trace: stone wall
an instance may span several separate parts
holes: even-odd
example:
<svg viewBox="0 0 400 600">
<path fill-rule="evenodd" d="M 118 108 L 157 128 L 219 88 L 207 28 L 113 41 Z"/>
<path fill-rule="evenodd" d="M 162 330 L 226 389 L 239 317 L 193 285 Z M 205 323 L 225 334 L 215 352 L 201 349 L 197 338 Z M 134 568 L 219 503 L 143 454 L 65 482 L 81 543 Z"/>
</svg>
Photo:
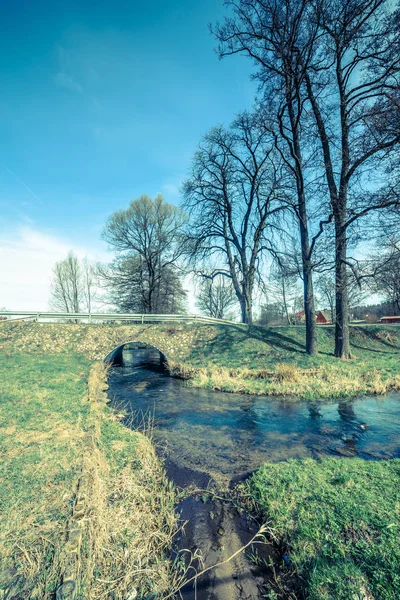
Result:
<svg viewBox="0 0 400 600">
<path fill-rule="evenodd" d="M 14 323 L 6 322 L 0 323 L 0 351 L 7 353 L 18 351 L 29 352 L 44 352 L 48 354 L 58 354 L 64 352 L 78 352 L 86 356 L 91 360 L 103 360 L 113 349 L 122 344 L 134 341 L 141 341 L 151 344 L 164 354 L 169 362 L 177 362 L 186 360 L 195 346 L 203 344 L 205 340 L 213 338 L 216 334 L 216 327 L 207 325 L 99 325 L 19 322 Z"/>
</svg>

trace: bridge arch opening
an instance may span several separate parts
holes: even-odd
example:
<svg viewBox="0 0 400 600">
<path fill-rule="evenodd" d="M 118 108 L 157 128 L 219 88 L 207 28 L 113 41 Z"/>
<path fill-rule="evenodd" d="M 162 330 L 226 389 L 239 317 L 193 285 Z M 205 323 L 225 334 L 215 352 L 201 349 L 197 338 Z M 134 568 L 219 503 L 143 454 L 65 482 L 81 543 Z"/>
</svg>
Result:
<svg viewBox="0 0 400 600">
<path fill-rule="evenodd" d="M 169 370 L 167 356 L 156 347 L 146 342 L 138 341 L 128 341 L 118 346 L 109 353 L 103 361 L 107 364 L 113 366 L 140 367 L 165 372 Z"/>
</svg>

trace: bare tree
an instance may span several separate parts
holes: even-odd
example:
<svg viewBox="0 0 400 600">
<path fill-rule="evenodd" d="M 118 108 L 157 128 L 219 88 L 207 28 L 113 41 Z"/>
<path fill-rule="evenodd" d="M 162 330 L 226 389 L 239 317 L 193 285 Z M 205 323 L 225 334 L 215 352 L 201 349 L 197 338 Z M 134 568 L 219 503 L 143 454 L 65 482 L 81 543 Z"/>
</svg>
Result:
<svg viewBox="0 0 400 600">
<path fill-rule="evenodd" d="M 261 104 L 264 127 L 270 131 L 274 138 L 275 145 L 293 181 L 294 193 L 288 197 L 288 203 L 296 216 L 300 235 L 304 305 L 306 325 L 306 351 L 313 355 L 317 350 L 315 327 L 315 305 L 313 287 L 314 254 L 317 240 L 321 236 L 324 227 L 333 217 L 328 215 L 320 220 L 312 233 L 310 229 L 310 208 L 307 196 L 307 162 L 311 160 L 308 141 L 306 137 L 303 124 L 307 92 L 304 86 L 304 72 L 311 56 L 317 31 L 310 17 L 311 9 L 309 0 L 230 0 L 226 3 L 232 10 L 233 16 L 225 19 L 222 25 L 217 24 L 213 31 L 220 43 L 219 51 L 220 57 L 242 53 L 250 57 L 257 67 L 256 78 L 260 81 L 263 97 Z M 313 189 L 309 194 L 312 198 L 316 195 Z"/>
<path fill-rule="evenodd" d="M 203 277 L 200 284 L 200 290 L 198 294 L 196 304 L 199 309 L 208 316 L 220 319 L 228 318 L 229 312 L 237 303 L 237 299 L 231 281 L 220 275 L 213 277 Z"/>
<path fill-rule="evenodd" d="M 221 42 L 220 55 L 246 52 L 260 67 L 258 74 L 262 81 L 283 80 L 282 107 L 278 116 L 287 110 L 289 118 L 280 125 L 279 136 L 288 142 L 290 153 L 297 166 L 296 181 L 301 177 L 302 150 L 296 130 L 304 120 L 304 107 L 310 108 L 323 159 L 322 164 L 331 210 L 320 223 L 321 228 L 333 219 L 335 228 L 336 312 L 335 355 L 344 358 L 350 357 L 348 318 L 347 271 L 355 268 L 347 254 L 349 236 L 357 219 L 399 201 L 396 188 L 382 189 L 376 171 L 382 176 L 388 155 L 400 141 L 399 114 L 399 11 L 395 12 L 389 0 L 239 0 L 227 3 L 233 7 L 234 18 L 227 18 L 223 27 L 217 27 L 216 33 Z M 368 181 L 368 175 L 374 171 L 374 180 Z"/>
<path fill-rule="evenodd" d="M 184 184 L 183 190 L 186 210 L 192 216 L 187 234 L 187 250 L 198 267 L 207 270 L 203 263 L 213 257 L 219 261 L 221 267 L 213 271 L 211 276 L 221 275 L 230 279 L 240 305 L 242 322 L 252 324 L 253 292 L 257 267 L 263 252 L 270 246 L 271 240 L 267 238 L 267 230 L 270 234 L 274 224 L 272 217 L 283 209 L 280 197 L 282 190 L 282 175 L 270 135 L 264 128 L 259 128 L 257 116 L 246 113 L 240 115 L 228 130 L 220 126 L 213 129 L 205 136 L 193 160 L 190 176 Z"/>
<path fill-rule="evenodd" d="M 96 267 L 85 257 L 81 262 L 78 258 L 71 250 L 65 259 L 56 263 L 53 270 L 53 277 L 51 285 L 51 289 L 50 304 L 54 309 L 70 313 L 77 313 L 83 310 L 92 312 L 94 303 L 98 298 L 98 280 Z"/>
<path fill-rule="evenodd" d="M 399 71 L 400 67 L 399 12 L 394 13 L 388 0 L 320 0 L 314 3 L 315 17 L 320 34 L 313 58 L 305 72 L 305 81 L 324 158 L 323 162 L 335 228 L 336 315 L 335 356 L 343 358 L 350 357 L 348 301 L 348 270 L 355 268 L 348 256 L 348 243 L 352 225 L 359 219 L 376 210 L 388 207 L 399 201 L 398 191 L 379 180 L 391 152 L 400 141 Z M 373 179 L 367 180 L 370 173 L 374 174 Z M 370 188 L 367 193 L 362 185 Z"/>
<path fill-rule="evenodd" d="M 53 278 L 51 286 L 51 294 L 50 303 L 52 307 L 63 312 L 74 313 L 78 313 L 84 301 L 84 289 L 82 283 L 82 274 L 79 260 L 71 250 L 66 259 L 56 263 L 53 270 Z"/>
<path fill-rule="evenodd" d="M 297 270 L 294 270 L 291 264 L 283 260 L 277 255 L 272 266 L 270 274 L 263 287 L 268 297 L 274 300 L 275 305 L 280 304 L 284 313 L 287 324 L 294 325 L 294 314 L 298 307 L 299 291 L 299 285 L 300 279 Z"/>
<path fill-rule="evenodd" d="M 390 303 L 394 314 L 400 314 L 400 236 L 398 233 L 397 236 L 390 237 L 382 244 L 380 256 L 376 258 L 375 264 L 376 270 L 376 275 L 374 281 L 374 291 L 383 296 L 385 302 Z"/>
<path fill-rule="evenodd" d="M 182 235 L 182 229 L 188 220 L 182 209 L 165 202 L 163 196 L 159 195 L 153 200 L 147 196 L 142 196 L 138 199 L 131 202 L 128 209 L 117 211 L 109 217 L 102 236 L 118 254 L 110 269 L 103 270 L 102 276 L 108 278 L 110 283 L 122 292 L 129 283 L 129 277 L 132 277 L 132 292 L 137 296 L 137 300 L 132 301 L 132 306 L 141 306 L 141 312 L 150 313 L 157 313 L 165 303 L 165 291 L 168 278 L 174 276 L 173 281 L 177 282 L 179 278 L 176 273 L 178 259 L 183 254 Z"/>
<path fill-rule="evenodd" d="M 332 322 L 336 321 L 335 320 L 335 277 L 333 271 L 329 271 L 319 276 L 316 282 L 316 290 L 319 294 L 321 302 L 326 306 L 327 305 L 329 309 L 331 316 Z"/>
<path fill-rule="evenodd" d="M 348 269 L 347 278 L 347 289 L 348 315 L 349 322 L 352 315 L 353 309 L 364 302 L 368 295 L 370 284 L 368 279 L 370 274 L 363 276 L 363 279 L 355 277 L 351 269 Z M 321 300 L 328 305 L 331 314 L 332 322 L 335 322 L 335 295 L 336 291 L 335 278 L 335 270 L 333 266 L 330 271 L 326 271 L 317 278 L 316 283 L 316 289 L 319 294 Z"/>
<path fill-rule="evenodd" d="M 82 294 L 86 310 L 90 313 L 92 312 L 94 303 L 98 298 L 98 287 L 99 283 L 98 278 L 98 271 L 95 265 L 90 262 L 86 256 L 82 261 L 81 266 L 81 280 Z"/>
</svg>

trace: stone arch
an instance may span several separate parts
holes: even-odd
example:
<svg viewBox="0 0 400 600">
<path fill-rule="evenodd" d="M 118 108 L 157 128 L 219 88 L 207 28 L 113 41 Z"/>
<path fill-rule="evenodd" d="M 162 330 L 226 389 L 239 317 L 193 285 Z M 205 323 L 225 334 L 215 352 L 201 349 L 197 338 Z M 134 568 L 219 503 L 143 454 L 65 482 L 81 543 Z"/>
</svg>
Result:
<svg viewBox="0 0 400 600">
<path fill-rule="evenodd" d="M 169 370 L 168 360 L 164 352 L 159 348 L 147 341 L 135 339 L 137 340 L 128 340 L 121 343 L 108 353 L 104 360 L 104 363 L 115 366 L 123 366 L 125 361 L 123 356 L 124 348 L 129 345 L 133 359 L 133 365 L 138 366 L 151 365 L 154 367 L 164 371 Z"/>
</svg>

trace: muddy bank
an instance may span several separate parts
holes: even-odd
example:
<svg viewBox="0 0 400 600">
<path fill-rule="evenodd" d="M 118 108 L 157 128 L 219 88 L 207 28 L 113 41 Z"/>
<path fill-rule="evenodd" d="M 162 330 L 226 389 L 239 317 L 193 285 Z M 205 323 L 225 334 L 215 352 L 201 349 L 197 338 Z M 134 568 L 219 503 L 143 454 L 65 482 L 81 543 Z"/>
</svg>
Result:
<svg viewBox="0 0 400 600">
<path fill-rule="evenodd" d="M 251 542 L 258 530 L 258 524 L 247 516 L 237 510 L 231 501 L 196 495 L 183 500 L 177 508 L 183 522 L 187 522 L 184 532 L 179 541 L 179 549 L 189 549 L 193 554 L 200 549 L 203 560 L 195 560 L 193 566 L 200 572 L 208 567 L 218 565 L 181 590 L 184 600 L 208 599 L 229 600 L 256 600 L 263 597 L 272 573 L 266 566 L 258 567 L 253 563 L 257 554 L 257 562 L 267 563 L 270 559 L 275 562 L 279 560 L 279 554 L 271 545 L 263 543 L 260 537 L 243 552 L 239 552 L 232 560 L 227 561 L 232 555 Z"/>
</svg>

